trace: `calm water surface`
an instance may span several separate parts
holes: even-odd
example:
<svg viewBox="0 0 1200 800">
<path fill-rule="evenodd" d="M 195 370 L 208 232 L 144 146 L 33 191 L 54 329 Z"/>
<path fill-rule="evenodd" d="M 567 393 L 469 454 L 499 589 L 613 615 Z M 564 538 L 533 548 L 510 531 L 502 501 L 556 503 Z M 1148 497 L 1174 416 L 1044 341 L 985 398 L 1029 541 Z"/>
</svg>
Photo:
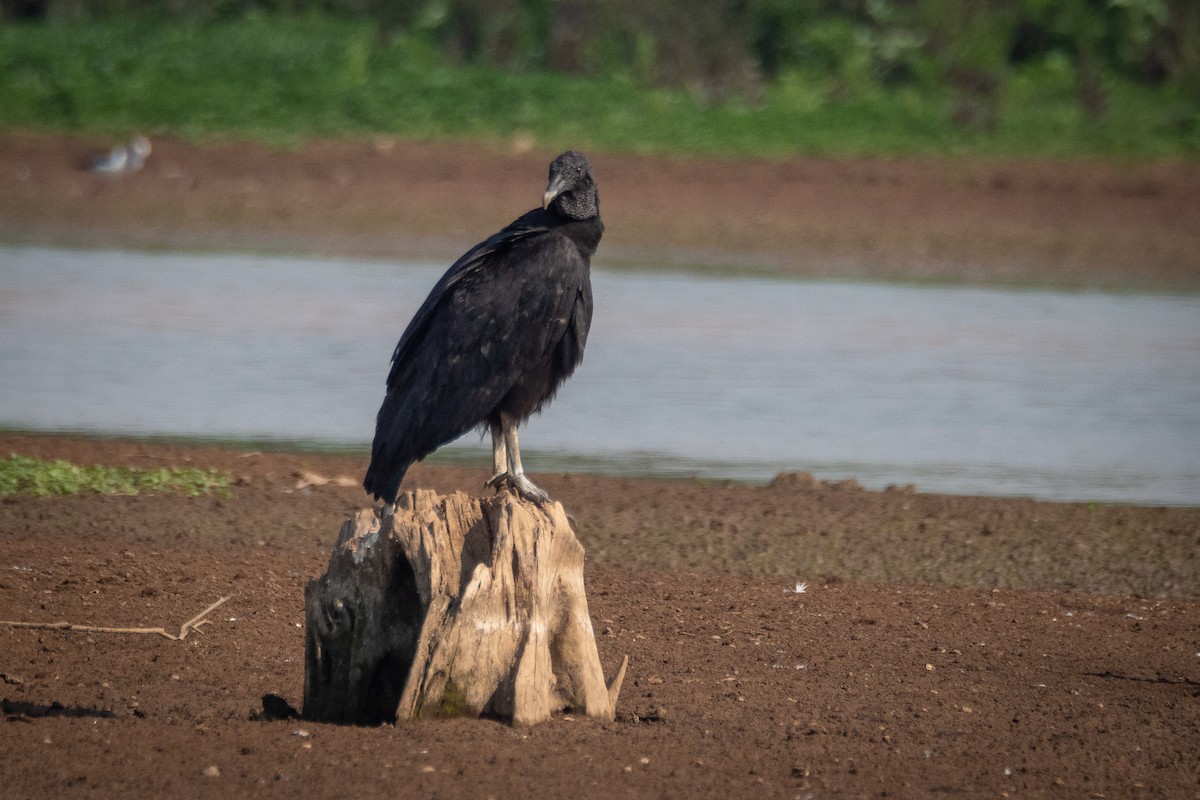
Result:
<svg viewBox="0 0 1200 800">
<path fill-rule="evenodd" d="M 766 480 L 781 470 L 807 470 L 826 478 L 856 477 L 868 486 L 916 483 L 921 490 L 1200 505 L 1200 297 L 1120 295 L 722 278 L 595 270 L 596 314 L 584 364 L 544 414 L 528 422 L 522 437 L 531 467 Z M 446 265 L 0 247 L 0 426 L 30 429 L 298 440 L 334 445 L 368 445 L 394 342 Z M 469 434 L 451 450 L 486 452 L 486 443 Z"/>
</svg>

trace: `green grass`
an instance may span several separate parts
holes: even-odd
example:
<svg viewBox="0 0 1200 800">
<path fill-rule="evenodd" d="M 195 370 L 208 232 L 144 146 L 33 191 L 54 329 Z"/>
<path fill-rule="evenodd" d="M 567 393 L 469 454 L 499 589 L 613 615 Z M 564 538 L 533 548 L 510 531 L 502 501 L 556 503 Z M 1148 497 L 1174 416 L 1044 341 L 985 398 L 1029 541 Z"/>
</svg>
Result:
<svg viewBox="0 0 1200 800">
<path fill-rule="evenodd" d="M 0 460 L 0 496 L 19 494 L 42 497 L 88 493 L 123 495 L 181 493 L 193 496 L 213 493 L 228 495 L 230 478 L 223 472 L 190 468 L 166 468 L 144 469 L 128 467 L 81 466 L 63 460 L 45 461 L 13 454 L 8 460 Z"/>
<path fill-rule="evenodd" d="M 517 134 L 530 135 L 542 148 L 581 147 L 610 151 L 775 156 L 795 154 L 962 155 L 1195 159 L 1200 153 L 1200 107 L 1168 90 L 1149 88 L 1113 78 L 1108 81 L 1110 112 L 1100 119 L 1088 118 L 1073 97 L 1071 75 L 1051 62 L 1030 66 L 1010 77 L 995 131 L 967 133 L 950 121 L 953 99 L 945 87 L 866 87 L 839 93 L 828 76 L 788 74 L 768 86 L 760 103 L 708 103 L 686 90 L 648 89 L 623 76 L 591 80 L 544 73 L 513 74 L 490 67 L 451 65 L 428 44 L 410 37 L 383 43 L 368 22 L 314 17 L 251 16 L 241 20 L 207 24 L 170 22 L 144 17 L 119 17 L 89 23 L 0 24 L 0 129 L 72 131 L 118 136 L 136 131 L 189 138 L 240 137 L 286 145 L 310 138 L 385 134 L 414 139 L 440 138 L 503 141 Z"/>
</svg>

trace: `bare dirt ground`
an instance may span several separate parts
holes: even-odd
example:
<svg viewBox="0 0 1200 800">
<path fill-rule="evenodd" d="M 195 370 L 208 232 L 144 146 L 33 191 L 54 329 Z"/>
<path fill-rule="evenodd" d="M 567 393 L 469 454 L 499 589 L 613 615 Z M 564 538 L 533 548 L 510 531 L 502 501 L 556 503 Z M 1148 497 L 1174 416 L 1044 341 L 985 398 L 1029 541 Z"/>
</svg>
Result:
<svg viewBox="0 0 1200 800">
<path fill-rule="evenodd" d="M 632 659 L 616 722 L 606 725 L 564 717 L 527 731 L 469 719 L 353 729 L 252 718 L 268 693 L 300 705 L 303 676 L 303 587 L 322 572 L 341 520 L 366 502 L 355 486 L 302 486 L 302 473 L 360 478 L 365 457 L 245 452 L 197 446 L 0 433 L 0 451 L 89 464 L 188 465 L 226 469 L 237 482 L 228 497 L 0 497 L 0 620 L 174 629 L 223 596 L 209 623 L 179 642 L 158 636 L 0 627 L 0 779 L 5 797 L 577 797 L 924 797 L 1200 798 L 1200 511 L 867 491 L 786 474 L 767 487 L 561 475 L 536 477 L 575 516 L 588 557 L 588 592 L 603 663 L 610 672 L 625 654 Z M 1200 289 L 1200 170 L 1196 166 L 825 160 L 731 161 L 593 154 L 608 226 L 600 262 L 748 269 L 799 275 L 1183 290 Z M 96 138 L 0 135 L 0 240 L 60 244 L 228 248 L 449 259 L 537 202 L 549 154 L 397 141 L 314 143 L 288 152 L 252 145 L 159 140 L 145 171 L 116 181 L 90 175 L 79 165 L 111 143 Z M 478 493 L 487 472 L 480 468 L 417 466 L 409 485 Z"/>
<path fill-rule="evenodd" d="M 844 160 L 797 158 L 779 161 L 663 158 L 592 153 L 608 229 L 598 263 L 737 269 L 834 278 L 887 278 L 1087 287 L 1192 290 L 1200 288 L 1200 167 L 1194 164 L 1113 165 L 955 160 Z M 385 257 L 453 258 L 539 201 L 546 165 L 555 153 L 505 151 L 468 144 L 401 141 L 314 142 L 290 151 L 243 143 L 193 143 L 159 138 L 143 172 L 116 180 L 90 174 L 80 166 L 112 143 L 98 138 L 0 134 L 0 238 L 15 241 L 118 245 L 282 250 Z"/>
<path fill-rule="evenodd" d="M 588 555 L 588 593 L 603 664 L 611 672 L 624 654 L 632 659 L 615 722 L 607 725 L 566 716 L 527 731 L 479 720 L 438 720 L 365 729 L 252 718 L 268 693 L 300 706 L 303 681 L 303 586 L 322 572 L 341 519 L 366 503 L 359 489 L 331 484 L 301 488 L 307 474 L 358 479 L 366 465 L 363 457 L 250 452 L 184 445 L 5 434 L 0 450 L 82 463 L 217 467 L 235 477 L 230 496 L 0 498 L 0 620 L 177 628 L 220 596 L 230 599 L 182 642 L 160 636 L 0 628 L 0 772 L 7 797 L 646 797 L 1200 797 L 1200 510 L 1105 506 L 867 491 L 787 476 L 766 487 L 559 475 L 537 477 L 574 514 Z M 417 466 L 411 485 L 477 492 L 487 474 L 481 469 Z"/>
</svg>

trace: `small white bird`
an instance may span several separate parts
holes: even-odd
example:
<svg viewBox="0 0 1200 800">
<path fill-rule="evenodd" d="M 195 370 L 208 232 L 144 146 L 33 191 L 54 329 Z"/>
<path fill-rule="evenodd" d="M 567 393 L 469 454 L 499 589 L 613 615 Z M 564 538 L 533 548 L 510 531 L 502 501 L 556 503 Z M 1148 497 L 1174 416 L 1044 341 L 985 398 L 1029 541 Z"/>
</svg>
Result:
<svg viewBox="0 0 1200 800">
<path fill-rule="evenodd" d="M 93 172 L 112 175 L 130 173 L 140 170 L 144 164 L 151 151 L 151 143 L 146 137 L 138 135 L 127 145 L 117 146 L 107 154 L 92 161 L 90 168 Z"/>
</svg>

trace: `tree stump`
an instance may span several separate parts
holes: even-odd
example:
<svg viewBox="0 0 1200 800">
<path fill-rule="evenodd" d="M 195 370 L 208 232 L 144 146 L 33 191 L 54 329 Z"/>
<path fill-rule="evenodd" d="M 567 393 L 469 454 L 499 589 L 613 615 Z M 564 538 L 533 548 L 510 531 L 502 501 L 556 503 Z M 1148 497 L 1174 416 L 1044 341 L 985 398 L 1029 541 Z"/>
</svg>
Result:
<svg viewBox="0 0 1200 800">
<path fill-rule="evenodd" d="M 316 721 L 369 724 L 429 716 L 490 716 L 525 725 L 536 724 L 565 709 L 611 721 L 628 658 L 607 686 L 604 680 L 583 586 L 584 553 L 560 503 L 540 507 L 507 492 L 484 500 L 458 493 L 444 497 L 422 489 L 400 497 L 394 513 L 364 509 L 342 524 L 326 574 L 306 585 L 306 651 L 303 717 Z"/>
</svg>

